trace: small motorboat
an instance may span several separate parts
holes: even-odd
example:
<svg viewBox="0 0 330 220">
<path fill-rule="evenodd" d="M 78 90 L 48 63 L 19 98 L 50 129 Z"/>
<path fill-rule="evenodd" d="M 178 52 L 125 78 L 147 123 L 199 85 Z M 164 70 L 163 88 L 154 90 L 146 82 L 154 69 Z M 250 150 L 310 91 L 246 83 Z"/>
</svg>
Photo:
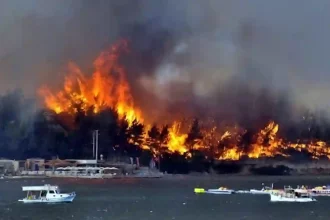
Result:
<svg viewBox="0 0 330 220">
<path fill-rule="evenodd" d="M 314 196 L 330 196 L 330 187 L 329 185 L 327 186 L 321 186 L 315 187 L 310 190 L 310 193 Z"/>
<path fill-rule="evenodd" d="M 285 187 L 283 192 L 272 193 L 268 194 L 270 195 L 270 201 L 273 202 L 315 202 L 316 200 L 316 199 L 312 197 L 310 193 L 305 189 L 294 189 L 290 187 Z"/>
<path fill-rule="evenodd" d="M 69 193 L 60 193 L 60 190 L 58 186 L 49 185 L 46 185 L 42 186 L 23 186 L 22 189 L 25 192 L 27 192 L 27 194 L 26 198 L 25 198 L 18 200 L 19 202 L 28 203 L 68 203 L 73 201 L 76 196 L 75 192 Z"/>
<path fill-rule="evenodd" d="M 217 189 L 211 189 L 207 190 L 207 193 L 216 194 L 234 194 L 235 192 L 235 190 L 229 189 L 225 187 L 221 187 Z"/>
<path fill-rule="evenodd" d="M 263 188 L 259 190 L 255 189 L 250 189 L 250 193 L 252 194 L 263 195 L 267 195 L 273 192 L 277 192 L 280 190 L 275 190 L 273 189 L 273 185 L 272 183 L 271 187 L 266 187 L 268 186 L 261 187 Z"/>
<path fill-rule="evenodd" d="M 235 190 L 229 189 L 225 187 L 221 187 L 217 189 L 210 189 L 206 190 L 202 188 L 195 188 L 194 191 L 196 193 L 201 193 L 216 194 L 231 194 L 235 193 Z"/>
</svg>

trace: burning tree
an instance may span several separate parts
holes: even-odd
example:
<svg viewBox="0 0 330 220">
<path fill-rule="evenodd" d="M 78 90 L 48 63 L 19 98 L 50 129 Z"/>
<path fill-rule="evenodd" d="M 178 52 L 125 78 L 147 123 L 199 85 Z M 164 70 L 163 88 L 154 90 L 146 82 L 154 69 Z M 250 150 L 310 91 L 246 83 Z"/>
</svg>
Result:
<svg viewBox="0 0 330 220">
<path fill-rule="evenodd" d="M 199 125 L 199 121 L 196 119 L 195 119 L 192 124 L 191 128 L 185 141 L 185 145 L 189 147 L 187 148 L 191 151 L 193 151 L 195 145 L 199 145 L 202 140 L 203 137 L 202 136 Z M 198 146 L 197 147 L 198 149 Z"/>
<path fill-rule="evenodd" d="M 51 147 L 46 150 L 53 154 L 60 154 L 73 157 L 86 157 L 91 154 L 91 133 L 94 128 L 100 130 L 100 153 L 107 156 L 113 154 L 128 155 L 132 157 L 139 157 L 142 150 L 149 150 L 159 159 L 166 153 L 176 153 L 180 155 L 192 156 L 192 152 L 198 151 L 212 158 L 226 160 L 237 160 L 243 157 L 255 158 L 280 156 L 285 157 L 291 156 L 287 153 L 290 149 L 298 152 L 307 152 L 315 158 L 330 157 L 329 145 L 323 140 L 326 136 L 313 121 L 304 120 L 308 125 L 304 125 L 309 134 L 298 132 L 295 140 L 278 137 L 280 125 L 271 120 L 264 123 L 273 115 L 269 113 L 263 113 L 263 123 L 258 122 L 260 128 L 252 127 L 253 120 L 248 120 L 250 124 L 245 128 L 236 124 L 232 126 L 223 126 L 219 123 L 209 127 L 205 121 L 197 119 L 190 121 L 190 128 L 184 127 L 181 119 L 174 118 L 169 125 L 164 126 L 160 129 L 155 125 L 150 124 L 148 112 L 143 112 L 136 104 L 131 93 L 131 87 L 127 80 L 126 69 L 120 60 L 129 53 L 127 41 L 120 41 L 107 51 L 101 53 L 94 62 L 94 70 L 91 75 L 85 74 L 75 63 L 69 63 L 68 68 L 69 72 L 64 79 L 63 88 L 54 92 L 46 85 L 42 86 L 38 92 L 43 99 L 45 106 L 53 124 L 57 124 L 61 129 L 56 130 L 55 126 L 49 126 L 50 119 L 45 119 L 43 115 L 38 116 L 34 126 L 34 134 L 24 140 L 27 146 L 46 145 Z M 13 112 L 6 110 L 6 99 L 3 97 L 0 112 L 2 135 L 6 133 L 11 124 L 7 119 L 12 117 Z M 258 99 L 266 100 L 269 95 L 265 94 Z M 4 143 L 9 143 L 7 137 L 3 137 Z M 50 142 L 43 142 L 43 138 L 47 139 Z M 30 146 L 27 151 L 33 151 Z M 245 99 L 246 106 L 250 105 Z M 271 106 L 272 102 L 266 102 Z M 34 148 L 34 150 L 43 150 Z M 16 136 L 12 134 L 8 136 Z"/>
<path fill-rule="evenodd" d="M 168 126 L 166 124 L 160 131 L 156 125 L 153 125 L 148 132 L 148 135 L 147 144 L 152 152 L 154 156 L 158 162 L 158 169 L 160 169 L 161 157 L 161 155 L 165 152 L 167 147 L 166 146 L 168 142 L 168 138 L 169 134 Z"/>
</svg>

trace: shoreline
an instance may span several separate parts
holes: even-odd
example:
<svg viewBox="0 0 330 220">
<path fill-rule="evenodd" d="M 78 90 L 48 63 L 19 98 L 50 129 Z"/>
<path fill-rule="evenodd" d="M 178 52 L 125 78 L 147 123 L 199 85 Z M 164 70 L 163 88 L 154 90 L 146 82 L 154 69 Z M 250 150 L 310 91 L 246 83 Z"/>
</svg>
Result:
<svg viewBox="0 0 330 220">
<path fill-rule="evenodd" d="M 248 179 L 253 178 L 257 179 L 264 178 L 279 178 L 294 179 L 315 178 L 319 179 L 328 178 L 330 179 L 330 175 L 319 173 L 321 174 L 312 174 L 308 173 L 304 174 L 279 175 L 266 175 L 244 174 L 239 174 L 241 173 L 233 174 L 198 174 L 192 173 L 194 174 L 166 174 L 159 176 L 136 176 L 132 175 L 124 176 L 102 177 L 90 177 L 68 176 L 53 176 L 39 175 L 9 176 L 5 176 L 0 179 L 6 180 L 11 179 L 84 179 L 88 180 L 103 179 L 110 179 L 108 180 L 115 179 L 160 179 L 160 181 L 163 179 L 202 179 L 200 180 L 207 179 L 216 179 L 229 178 L 233 179 L 237 178 L 242 179 Z"/>
</svg>

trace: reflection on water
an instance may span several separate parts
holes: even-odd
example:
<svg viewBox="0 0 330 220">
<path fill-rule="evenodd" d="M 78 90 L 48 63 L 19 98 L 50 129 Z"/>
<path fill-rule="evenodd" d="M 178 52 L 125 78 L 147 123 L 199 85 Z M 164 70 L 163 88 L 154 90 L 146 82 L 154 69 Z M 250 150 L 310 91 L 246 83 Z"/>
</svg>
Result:
<svg viewBox="0 0 330 220">
<path fill-rule="evenodd" d="M 230 177 L 208 178 L 177 177 L 172 179 L 124 179 L 106 180 L 64 179 L 43 180 L 39 179 L 23 180 L 0 180 L 0 220 L 16 220 L 25 219 L 38 220 L 69 219 L 86 220 L 109 219 L 122 220 L 175 219 L 189 220 L 196 219 L 224 219 L 228 220 L 235 219 L 251 219 L 255 220 L 278 219 L 297 219 L 301 220 L 308 219 L 329 219 L 330 198 L 319 198 L 317 203 L 305 203 L 275 204 L 269 202 L 269 196 L 265 195 L 195 195 L 192 189 L 196 187 L 215 188 L 221 186 L 225 186 L 237 189 L 261 188 L 261 183 L 268 185 L 274 182 L 274 187 L 283 187 L 283 185 L 327 185 L 330 181 L 330 177 L 325 178 L 259 177 Z M 21 189 L 22 185 L 42 185 L 40 184 L 59 184 L 66 191 L 75 191 L 77 195 L 76 200 L 71 204 L 22 204 L 15 201 L 25 196 Z"/>
</svg>

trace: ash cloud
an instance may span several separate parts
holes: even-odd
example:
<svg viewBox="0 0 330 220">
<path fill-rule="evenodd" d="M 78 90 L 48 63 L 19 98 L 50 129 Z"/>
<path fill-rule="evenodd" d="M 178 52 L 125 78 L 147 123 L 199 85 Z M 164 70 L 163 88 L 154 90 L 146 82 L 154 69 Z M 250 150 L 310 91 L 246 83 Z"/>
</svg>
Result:
<svg viewBox="0 0 330 220">
<path fill-rule="evenodd" d="M 214 114 L 227 118 L 241 117 L 251 119 L 244 122 L 248 124 L 257 118 L 281 118 L 291 116 L 283 112 L 296 110 L 300 104 L 312 109 L 324 109 L 328 107 L 328 99 L 329 89 L 327 85 L 330 80 L 329 70 L 330 32 L 327 27 L 330 8 L 330 3 L 325 0 L 313 1 L 303 0 L 287 2 L 283 0 L 266 3 L 260 0 L 243 1 L 186 0 L 176 1 L 172 0 L 112 1 L 75 1 L 61 0 L 54 2 L 46 2 L 39 0 L 9 0 L 1 2 L 0 13 L 0 60 L 1 92 L 18 87 L 28 94 L 35 95 L 36 88 L 42 83 L 48 83 L 62 80 L 63 69 L 70 59 L 87 70 L 95 57 L 117 39 L 124 37 L 130 39 L 132 55 L 124 61 L 128 64 L 128 78 L 132 86 L 134 96 L 143 108 L 154 109 L 152 114 L 156 119 L 167 113 L 177 112 L 178 105 L 193 109 L 191 115 L 201 115 L 210 109 L 215 109 Z M 288 111 L 279 105 L 283 97 L 290 97 L 287 101 Z"/>
</svg>

